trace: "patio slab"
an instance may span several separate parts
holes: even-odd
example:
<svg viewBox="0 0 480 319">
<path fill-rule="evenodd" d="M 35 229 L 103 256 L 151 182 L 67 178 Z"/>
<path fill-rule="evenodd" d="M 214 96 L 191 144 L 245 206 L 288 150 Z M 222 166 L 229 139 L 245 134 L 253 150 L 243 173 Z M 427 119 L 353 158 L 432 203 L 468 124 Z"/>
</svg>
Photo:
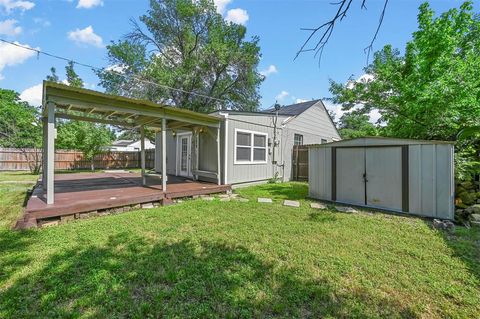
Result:
<svg viewBox="0 0 480 319">
<path fill-rule="evenodd" d="M 271 203 L 273 202 L 271 198 L 258 198 L 258 202 L 261 203 Z"/>
<path fill-rule="evenodd" d="M 300 202 L 291 200 L 284 200 L 283 204 L 284 206 L 295 207 L 300 207 Z"/>
<path fill-rule="evenodd" d="M 335 206 L 335 208 L 337 211 L 349 213 L 354 213 L 358 212 L 357 210 L 351 207 L 347 206 Z"/>
<path fill-rule="evenodd" d="M 311 203 L 310 206 L 311 208 L 318 209 L 327 209 L 327 206 L 321 203 Z"/>
</svg>

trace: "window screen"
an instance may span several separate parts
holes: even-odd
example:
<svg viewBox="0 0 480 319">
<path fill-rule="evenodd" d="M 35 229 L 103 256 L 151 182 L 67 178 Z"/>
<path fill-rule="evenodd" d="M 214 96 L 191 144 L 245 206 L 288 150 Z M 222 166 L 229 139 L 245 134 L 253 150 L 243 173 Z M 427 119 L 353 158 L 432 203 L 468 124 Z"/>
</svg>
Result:
<svg viewBox="0 0 480 319">
<path fill-rule="evenodd" d="M 249 133 L 237 132 L 237 145 L 248 146 L 250 147 L 251 145 L 251 134 Z"/>
</svg>

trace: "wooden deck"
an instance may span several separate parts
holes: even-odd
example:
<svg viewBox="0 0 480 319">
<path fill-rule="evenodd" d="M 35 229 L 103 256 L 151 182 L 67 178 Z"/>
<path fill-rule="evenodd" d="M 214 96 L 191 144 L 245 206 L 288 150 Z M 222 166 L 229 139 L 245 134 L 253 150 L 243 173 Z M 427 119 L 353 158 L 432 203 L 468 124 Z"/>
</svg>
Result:
<svg viewBox="0 0 480 319">
<path fill-rule="evenodd" d="M 37 220 L 76 214 L 85 212 L 96 211 L 125 206 L 152 202 L 169 203 L 175 198 L 224 192 L 231 189 L 230 185 L 219 185 L 205 182 L 193 181 L 189 179 L 173 176 L 169 176 L 167 183 L 167 192 L 162 191 L 161 179 L 156 177 L 147 177 L 147 186 L 142 186 L 140 173 L 89 173 L 55 174 L 55 203 L 51 205 L 46 204 L 45 194 L 41 183 L 38 183 L 26 205 L 24 216 L 17 223 L 16 228 L 26 228 L 36 224 Z"/>
</svg>

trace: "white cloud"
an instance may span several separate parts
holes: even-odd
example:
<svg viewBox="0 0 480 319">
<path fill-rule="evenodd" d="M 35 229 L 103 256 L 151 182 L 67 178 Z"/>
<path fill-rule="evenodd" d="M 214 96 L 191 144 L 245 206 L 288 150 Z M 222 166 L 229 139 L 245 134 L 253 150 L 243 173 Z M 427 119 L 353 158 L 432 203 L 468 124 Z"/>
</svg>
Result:
<svg viewBox="0 0 480 319">
<path fill-rule="evenodd" d="M 369 116 L 370 118 L 370 122 L 375 124 L 379 119 L 380 119 L 381 115 L 377 109 L 373 109 L 375 110 L 370 111 Z"/>
<path fill-rule="evenodd" d="M 347 88 L 349 89 L 353 89 L 354 85 L 354 83 L 367 83 L 372 81 L 376 78 L 373 75 L 369 74 L 363 74 L 356 80 L 349 80 L 346 85 Z"/>
<path fill-rule="evenodd" d="M 89 9 L 98 6 L 103 6 L 103 4 L 104 4 L 102 0 L 79 0 L 77 5 L 76 8 L 82 8 Z"/>
<path fill-rule="evenodd" d="M 32 9 L 35 5 L 35 3 L 28 1 L 20 0 L 16 1 L 12 0 L 0 0 L 0 8 L 2 8 L 6 11 L 7 15 L 9 13 L 13 10 L 18 9 L 22 11 L 24 11 Z"/>
<path fill-rule="evenodd" d="M 28 59 L 36 55 L 34 51 L 27 50 L 7 43 L 0 42 L 0 80 L 4 78 L 1 74 L 2 70 L 7 66 L 12 66 L 17 65 L 22 63 Z M 31 47 L 26 44 L 22 44 L 22 46 Z M 17 42 L 13 43 L 21 44 Z M 40 48 L 35 48 L 38 49 Z"/>
<path fill-rule="evenodd" d="M 327 110 L 331 111 L 335 114 L 335 118 L 332 120 L 339 120 L 343 114 L 348 113 L 348 112 L 342 110 L 342 106 L 339 104 L 335 104 L 328 100 L 323 100 L 324 103 Z M 369 120 L 372 124 L 376 124 L 377 121 L 381 116 L 378 110 L 375 109 L 369 112 Z M 352 110 L 358 109 L 361 105 L 356 105 Z"/>
<path fill-rule="evenodd" d="M 11 36 L 15 36 L 21 33 L 22 32 L 22 28 L 21 27 L 16 25 L 19 21 L 12 19 L 6 19 L 8 20 L 0 21 L 0 34 L 2 35 Z"/>
<path fill-rule="evenodd" d="M 289 93 L 286 91 L 282 91 L 274 98 L 279 102 L 283 102 L 284 99 L 288 96 L 289 96 Z"/>
<path fill-rule="evenodd" d="M 127 68 L 125 65 L 117 64 L 113 64 L 115 65 L 111 65 L 105 68 L 105 71 L 112 71 L 114 73 L 124 73 Z"/>
<path fill-rule="evenodd" d="M 38 84 L 33 86 L 22 91 L 20 95 L 21 100 L 28 102 L 31 105 L 36 107 L 42 105 L 42 99 L 43 85 L 44 84 L 40 83 Z"/>
<path fill-rule="evenodd" d="M 341 116 L 345 113 L 342 109 L 342 106 L 339 104 L 335 104 L 328 100 L 322 100 L 325 106 L 328 111 L 332 111 L 335 117 L 333 120 L 339 120 Z"/>
<path fill-rule="evenodd" d="M 236 24 L 245 25 L 249 18 L 248 14 L 246 10 L 239 8 L 235 8 L 237 9 L 232 9 L 228 10 L 225 19 L 228 22 L 234 23 Z"/>
<path fill-rule="evenodd" d="M 35 23 L 44 27 L 49 27 L 51 24 L 52 23 L 48 20 L 43 18 L 34 18 L 34 21 Z"/>
<path fill-rule="evenodd" d="M 278 70 L 275 65 L 269 65 L 267 68 L 261 71 L 260 70 L 260 74 L 266 77 L 267 77 L 272 74 L 278 73 Z"/>
<path fill-rule="evenodd" d="M 99 47 L 103 47 L 103 41 L 101 37 L 99 35 L 95 34 L 92 26 L 89 26 L 83 29 L 77 29 L 73 31 L 69 31 L 68 34 L 68 38 L 78 44 L 82 44 L 91 45 Z"/>
<path fill-rule="evenodd" d="M 295 101 L 295 103 L 301 103 L 309 101 L 307 100 L 309 99 L 296 98 Z"/>
<path fill-rule="evenodd" d="M 225 13 L 226 7 L 232 0 L 214 0 L 214 3 L 216 7 L 218 13 L 223 15 Z"/>
</svg>

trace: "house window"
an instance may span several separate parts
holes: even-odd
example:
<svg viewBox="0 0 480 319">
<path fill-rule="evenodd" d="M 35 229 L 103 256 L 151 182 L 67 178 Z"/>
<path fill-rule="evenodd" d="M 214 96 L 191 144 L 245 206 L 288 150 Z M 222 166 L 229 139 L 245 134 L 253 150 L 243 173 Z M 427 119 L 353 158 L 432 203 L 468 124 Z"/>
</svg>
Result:
<svg viewBox="0 0 480 319">
<path fill-rule="evenodd" d="M 303 145 L 303 135 L 299 134 L 294 134 L 294 145 Z"/>
<path fill-rule="evenodd" d="M 267 134 L 263 133 L 256 132 L 243 130 L 235 130 L 235 164 L 266 163 L 267 159 Z"/>
<path fill-rule="evenodd" d="M 321 140 L 321 144 L 323 144 L 327 143 L 327 140 L 322 138 Z"/>
</svg>

